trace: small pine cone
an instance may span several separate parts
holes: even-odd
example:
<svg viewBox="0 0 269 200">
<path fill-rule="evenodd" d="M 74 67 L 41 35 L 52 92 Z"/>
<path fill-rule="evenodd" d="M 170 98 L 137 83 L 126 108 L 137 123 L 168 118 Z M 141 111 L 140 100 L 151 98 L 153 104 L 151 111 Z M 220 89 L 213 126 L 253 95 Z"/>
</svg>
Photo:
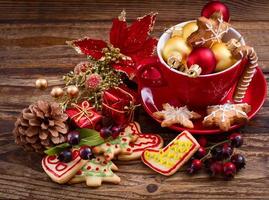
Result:
<svg viewBox="0 0 269 200">
<path fill-rule="evenodd" d="M 68 126 L 67 122 L 68 116 L 63 111 L 59 104 L 55 102 L 52 103 L 44 101 L 39 101 L 35 104 L 31 104 L 28 108 L 23 109 L 20 115 L 15 123 L 15 127 L 13 131 L 15 138 L 15 142 L 23 147 L 27 151 L 34 151 L 42 154 L 44 150 L 48 148 L 64 142 L 66 141 L 66 135 L 68 131 Z"/>
</svg>

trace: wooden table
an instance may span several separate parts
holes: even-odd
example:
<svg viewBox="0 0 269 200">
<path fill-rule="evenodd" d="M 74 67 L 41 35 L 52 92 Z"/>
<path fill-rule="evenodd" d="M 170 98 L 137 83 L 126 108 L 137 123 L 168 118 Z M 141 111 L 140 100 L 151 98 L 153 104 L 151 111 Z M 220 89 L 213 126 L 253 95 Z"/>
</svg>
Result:
<svg viewBox="0 0 269 200">
<path fill-rule="evenodd" d="M 132 20 L 151 11 L 159 11 L 153 34 L 158 37 L 164 30 L 174 24 L 198 17 L 201 9 L 205 2 L 199 1 L 178 1 L 174 0 L 164 1 L 90 1 L 79 1 L 49 0 L 45 1 L 31 0 L 20 1 L 2 0 L 0 6 L 0 120 L 0 198 L 9 199 L 102 199 L 126 198 L 139 199 L 160 198 L 165 199 L 186 198 L 225 199 L 269 199 L 268 181 L 269 129 L 269 103 L 268 98 L 263 107 L 254 119 L 242 130 L 246 144 L 239 150 L 247 157 L 247 167 L 231 181 L 225 181 L 220 178 L 210 179 L 206 173 L 200 173 L 192 177 L 188 176 L 185 172 L 180 172 L 170 177 L 165 177 L 155 173 L 139 161 L 127 163 L 116 162 L 120 169 L 118 173 L 122 180 L 120 185 L 114 185 L 106 184 L 96 189 L 87 188 L 85 184 L 67 185 L 59 185 L 52 182 L 41 168 L 41 157 L 33 154 L 23 152 L 21 148 L 14 144 L 14 139 L 11 132 L 16 118 L 21 109 L 41 98 L 48 98 L 48 91 L 44 93 L 36 90 L 33 83 L 37 77 L 44 76 L 49 80 L 50 86 L 58 85 L 60 77 L 71 69 L 77 63 L 82 60 L 83 56 L 78 56 L 73 49 L 65 45 L 65 41 L 86 36 L 97 38 L 107 39 L 112 18 L 118 16 L 122 9 L 126 8 L 128 20 Z M 263 70 L 267 81 L 269 76 L 269 4 L 267 0 L 254 1 L 246 0 L 226 2 L 231 11 L 232 23 L 244 36 L 248 44 L 253 45 L 258 53 L 260 66 Z M 144 132 L 161 133 L 168 140 L 174 137 L 175 133 L 169 130 L 160 128 L 145 112 L 141 111 L 138 119 Z"/>
</svg>

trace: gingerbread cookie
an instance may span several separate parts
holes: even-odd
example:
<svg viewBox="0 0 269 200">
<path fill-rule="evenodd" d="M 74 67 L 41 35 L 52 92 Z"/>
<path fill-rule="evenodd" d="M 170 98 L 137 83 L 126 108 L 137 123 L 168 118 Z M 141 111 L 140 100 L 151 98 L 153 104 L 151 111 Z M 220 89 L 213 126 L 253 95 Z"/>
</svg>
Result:
<svg viewBox="0 0 269 200">
<path fill-rule="evenodd" d="M 141 158 L 144 163 L 152 169 L 157 172 L 166 176 L 169 176 L 175 173 L 184 163 L 188 161 L 191 157 L 197 150 L 200 146 L 199 144 L 191 134 L 187 131 L 184 131 L 180 134 L 164 148 L 159 150 L 153 149 L 146 149 L 142 154 Z"/>
<path fill-rule="evenodd" d="M 47 174 L 53 181 L 58 183 L 61 184 L 68 182 L 87 162 L 87 160 L 82 160 L 79 155 L 79 151 L 77 150 L 75 150 L 71 153 L 73 153 L 73 159 L 71 162 L 67 163 L 60 162 L 55 155 L 51 156 L 47 156 L 42 159 L 42 166 L 44 170 Z"/>
<path fill-rule="evenodd" d="M 199 114 L 193 111 L 189 111 L 187 107 L 187 106 L 177 108 L 179 107 L 177 107 L 171 106 L 171 105 L 167 103 L 162 105 L 164 110 L 155 112 L 153 114 L 154 117 L 158 119 L 163 119 L 162 123 L 161 124 L 162 127 L 169 127 L 174 124 L 179 124 L 187 128 L 193 128 L 194 126 L 191 120 L 189 119 L 197 119 L 201 117 Z"/>
<path fill-rule="evenodd" d="M 223 35 L 228 32 L 230 25 L 231 24 L 229 24 L 223 20 L 223 15 L 219 12 L 217 12 L 212 15 L 209 19 L 205 17 L 199 17 L 197 21 L 198 29 L 198 30 L 192 33 L 187 39 L 188 44 L 194 48 L 199 47 L 208 47 L 208 48 L 212 47 L 214 43 L 219 42 L 223 41 L 222 40 Z"/>
<path fill-rule="evenodd" d="M 135 160 L 140 159 L 142 153 L 145 149 L 149 148 L 160 149 L 163 145 L 163 141 L 162 137 L 156 134 L 147 134 L 139 133 L 138 136 L 139 136 L 137 140 L 134 142 L 130 143 L 131 148 L 132 150 L 132 154 L 128 155 L 124 154 L 120 154 L 118 157 L 119 160 L 127 160 L 125 161 L 131 160 Z"/>
<path fill-rule="evenodd" d="M 227 103 L 223 105 L 219 105 L 209 106 L 208 105 L 207 112 L 208 115 L 204 118 L 203 123 L 204 126 L 209 127 L 217 126 L 218 127 L 223 131 L 228 131 L 233 124 L 238 123 L 243 123 L 247 121 L 248 121 L 248 117 L 247 113 L 251 111 L 251 106 L 246 103 L 236 104 Z"/>
<path fill-rule="evenodd" d="M 118 137 L 114 139 L 102 144 L 98 146 L 93 147 L 92 151 L 96 154 L 103 154 L 105 158 L 106 161 L 109 161 L 113 159 L 116 155 L 121 154 L 130 154 L 132 153 L 132 149 L 130 145 L 129 146 L 130 142 L 135 142 L 138 138 L 138 130 L 136 123 L 130 123 L 124 130 L 124 131 L 120 133 Z"/>
<path fill-rule="evenodd" d="M 110 161 L 109 162 L 105 161 L 104 157 L 100 156 L 88 161 L 87 162 L 87 163 L 82 169 L 78 171 L 74 177 L 69 181 L 70 184 L 82 182 L 86 181 L 87 186 L 92 187 L 96 187 L 101 186 L 102 182 L 107 182 L 117 184 L 120 182 L 120 177 L 119 177 L 115 174 L 114 174 L 112 170 L 117 171 L 118 169 L 116 165 Z"/>
</svg>

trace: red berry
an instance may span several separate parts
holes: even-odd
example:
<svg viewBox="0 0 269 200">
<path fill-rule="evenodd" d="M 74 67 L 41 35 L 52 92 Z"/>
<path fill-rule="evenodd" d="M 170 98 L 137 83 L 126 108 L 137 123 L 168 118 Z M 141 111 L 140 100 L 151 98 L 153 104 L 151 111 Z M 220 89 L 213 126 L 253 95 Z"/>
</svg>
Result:
<svg viewBox="0 0 269 200">
<path fill-rule="evenodd" d="M 72 161 L 72 154 L 71 150 L 65 150 L 61 152 L 58 156 L 58 160 L 61 162 L 67 163 L 71 161 Z"/>
<path fill-rule="evenodd" d="M 222 146 L 222 156 L 224 159 L 228 158 L 232 155 L 233 151 L 233 149 L 230 144 L 226 143 Z"/>
<path fill-rule="evenodd" d="M 213 162 L 212 162 L 209 168 L 209 171 L 212 176 L 218 175 L 223 173 L 223 164 L 221 162 L 217 161 Z"/>
<path fill-rule="evenodd" d="M 105 128 L 101 128 L 100 132 L 100 136 L 105 139 L 111 136 L 112 134 L 111 127 L 103 127 Z"/>
<path fill-rule="evenodd" d="M 191 165 L 190 165 L 188 169 L 187 167 L 187 172 L 190 174 L 192 174 L 198 171 L 202 168 L 202 164 L 201 160 L 197 159 L 193 159 L 195 160 L 192 160 Z"/>
<path fill-rule="evenodd" d="M 206 151 L 204 147 L 199 147 L 199 148 L 195 154 L 195 157 L 199 159 L 203 158 L 206 154 Z"/>
<path fill-rule="evenodd" d="M 231 162 L 226 162 L 225 164 L 224 162 L 223 168 L 223 172 L 225 177 L 228 178 L 233 178 L 236 172 L 236 166 Z"/>
<path fill-rule="evenodd" d="M 217 146 L 211 150 L 211 154 L 213 159 L 218 160 L 218 161 L 223 159 L 222 151 L 222 147 L 221 146 Z"/>
<path fill-rule="evenodd" d="M 243 155 L 239 154 L 236 154 L 231 157 L 231 161 L 234 165 L 235 164 L 237 171 L 238 171 L 243 168 L 244 168 L 246 163 L 245 164 L 245 159 Z"/>
<path fill-rule="evenodd" d="M 197 139 L 199 140 L 197 140 L 200 145 L 200 146 L 205 147 L 206 147 L 207 143 L 207 141 L 206 137 L 202 136 Z"/>
<path fill-rule="evenodd" d="M 243 142 L 243 138 L 241 134 L 237 133 L 234 133 L 229 136 L 229 140 L 231 141 L 231 145 L 234 147 L 238 147 L 237 148 L 241 146 L 242 146 Z"/>
<path fill-rule="evenodd" d="M 118 126 L 113 126 L 111 130 L 112 132 L 112 137 L 114 138 L 118 137 L 119 133 L 122 131 L 122 127 Z"/>
<path fill-rule="evenodd" d="M 78 131 L 70 131 L 67 136 L 67 142 L 71 145 L 78 145 L 80 141 L 80 132 Z"/>
<path fill-rule="evenodd" d="M 79 153 L 80 157 L 84 160 L 88 160 L 92 159 L 93 155 L 91 148 L 88 146 L 82 146 L 81 148 L 80 146 Z"/>
</svg>

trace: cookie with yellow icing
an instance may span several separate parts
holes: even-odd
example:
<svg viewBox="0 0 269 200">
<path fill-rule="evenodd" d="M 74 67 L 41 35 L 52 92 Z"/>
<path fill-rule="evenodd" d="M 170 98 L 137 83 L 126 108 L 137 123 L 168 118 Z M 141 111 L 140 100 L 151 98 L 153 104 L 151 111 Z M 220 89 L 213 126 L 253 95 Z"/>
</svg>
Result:
<svg viewBox="0 0 269 200">
<path fill-rule="evenodd" d="M 184 165 L 197 150 L 200 146 L 199 144 L 191 134 L 187 131 L 184 131 L 180 134 L 164 148 L 159 150 L 153 149 L 147 149 L 142 153 L 141 158 L 144 163 L 145 164 L 152 169 L 157 172 L 166 176 L 169 176 L 173 174 L 183 165 Z"/>
</svg>

